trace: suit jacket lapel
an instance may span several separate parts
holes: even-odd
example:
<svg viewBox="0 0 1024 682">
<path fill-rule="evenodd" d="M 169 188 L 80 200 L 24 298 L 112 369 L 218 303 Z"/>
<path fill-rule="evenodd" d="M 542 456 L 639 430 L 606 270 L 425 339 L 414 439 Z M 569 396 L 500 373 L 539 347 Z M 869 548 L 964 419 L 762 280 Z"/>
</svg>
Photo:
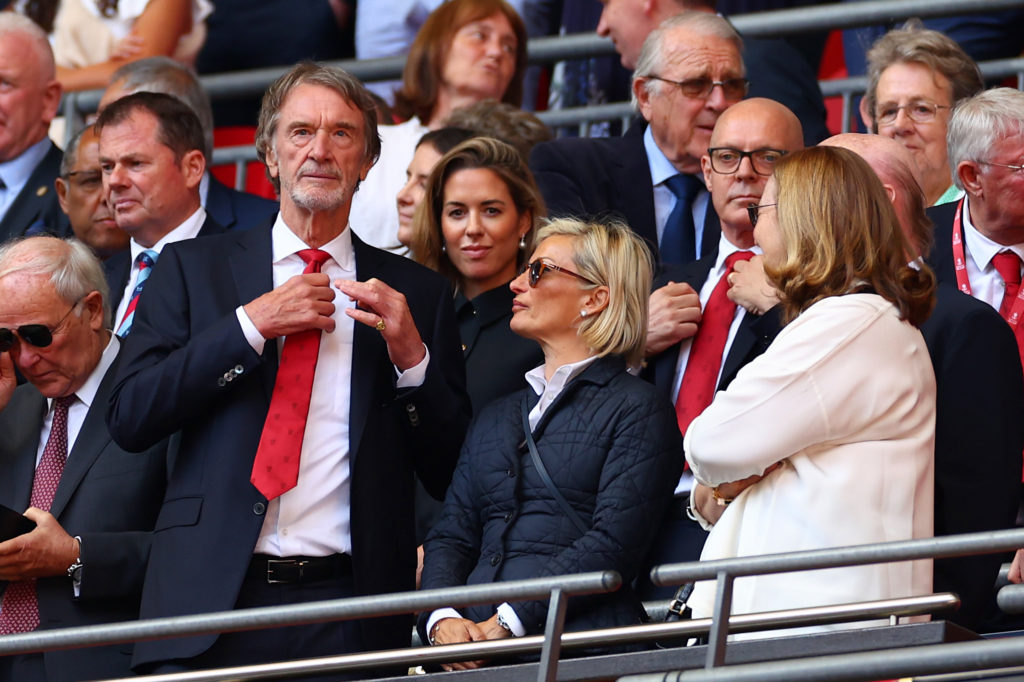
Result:
<svg viewBox="0 0 1024 682">
<path fill-rule="evenodd" d="M 631 228 L 648 242 L 654 254 L 658 254 L 658 244 L 653 195 L 653 187 L 648 159 L 643 142 L 643 132 L 647 125 L 634 123 L 624 136 L 612 142 L 617 148 L 613 154 L 613 162 L 618 169 L 618 176 L 616 180 L 616 191 L 622 192 L 625 199 L 623 209 Z"/>
<path fill-rule="evenodd" d="M 9 466 L 0 477 L 0 501 L 19 512 L 23 512 L 29 505 L 33 482 L 41 428 L 47 408 L 47 401 L 32 385 L 24 385 L 17 390 L 11 404 L 5 411 L 5 432 L 2 437 L 9 444 L 17 443 L 9 458 Z"/>
<path fill-rule="evenodd" d="M 53 180 L 57 175 L 63 153 L 52 142 L 47 153 L 33 171 L 26 184 L 10 206 L 0 222 L 0 241 L 25 234 L 26 230 L 40 219 L 44 207 L 52 198 L 49 194 L 54 191 Z"/>
<path fill-rule="evenodd" d="M 229 266 L 236 288 L 240 304 L 246 304 L 273 289 L 271 228 L 274 220 L 269 220 L 261 226 L 247 231 L 237 233 L 237 243 L 241 248 L 231 250 L 229 258 Z M 260 372 L 269 404 L 272 394 L 278 363 L 277 345 L 275 340 L 270 340 L 265 344 Z"/>
<path fill-rule="evenodd" d="M 371 400 L 375 393 L 375 378 L 382 354 L 386 354 L 386 345 L 377 331 L 357 321 L 354 326 L 351 379 L 350 416 L 350 461 L 354 463 L 367 422 Z M 382 253 L 367 245 L 352 232 L 352 240 L 355 253 L 357 281 L 365 281 L 374 277 L 384 279 L 386 275 L 386 267 Z"/>
</svg>

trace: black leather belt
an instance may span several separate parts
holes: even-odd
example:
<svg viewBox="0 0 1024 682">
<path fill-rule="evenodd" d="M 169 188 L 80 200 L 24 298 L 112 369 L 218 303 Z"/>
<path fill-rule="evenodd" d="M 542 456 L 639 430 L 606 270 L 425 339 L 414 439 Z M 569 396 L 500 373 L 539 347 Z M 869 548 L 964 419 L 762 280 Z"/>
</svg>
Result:
<svg viewBox="0 0 1024 682">
<path fill-rule="evenodd" d="M 324 557 L 306 557 L 302 556 L 280 557 L 265 555 L 254 555 L 246 572 L 246 579 L 264 581 L 269 584 L 292 584 L 319 581 L 348 576 L 352 575 L 352 565 L 351 556 L 346 554 L 336 554 Z"/>
</svg>

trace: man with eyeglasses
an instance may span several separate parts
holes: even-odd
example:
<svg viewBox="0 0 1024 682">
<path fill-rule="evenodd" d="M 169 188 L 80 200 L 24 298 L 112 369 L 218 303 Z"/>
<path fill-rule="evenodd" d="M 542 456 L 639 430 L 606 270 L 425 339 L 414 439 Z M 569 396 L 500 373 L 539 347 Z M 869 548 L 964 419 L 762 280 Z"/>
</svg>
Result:
<svg viewBox="0 0 1024 682">
<path fill-rule="evenodd" d="M 102 173 L 99 161 L 99 137 L 91 126 L 85 128 L 73 137 L 69 142 L 62 161 L 60 173 L 55 182 L 57 196 L 61 209 L 68 217 L 75 236 L 92 249 L 102 261 L 129 248 L 130 235 L 117 226 L 113 213 L 106 202 L 103 187 Z"/>
<path fill-rule="evenodd" d="M 0 434 L 0 503 L 34 522 L 34 529 L 0 543 L 0 576 L 4 591 L 0 607 L 0 636 L 37 630 L 137 620 L 143 579 L 153 530 L 163 497 L 168 467 L 166 439 L 134 455 L 113 444 L 105 423 L 120 341 L 109 332 L 110 312 L 105 300 L 107 289 L 100 264 L 84 243 L 36 235 L 0 246 Z M 119 678 L 129 675 L 129 658 L 122 645 L 0 657 L 0 680 L 67 680 Z M 15 389 L 15 367 L 29 382 Z"/>
<path fill-rule="evenodd" d="M 700 174 L 700 159 L 707 147 L 712 130 L 721 113 L 744 97 L 747 89 L 741 55 L 742 43 L 733 28 L 720 16 L 699 12 L 684 12 L 665 21 L 645 40 L 633 78 L 634 103 L 647 124 L 633 125 L 623 137 L 608 139 L 565 138 L 537 145 L 531 155 L 531 166 L 551 215 L 596 218 L 617 215 L 648 242 L 660 263 L 687 263 L 711 252 L 718 240 L 718 225 Z"/>
<path fill-rule="evenodd" d="M 754 242 L 751 217 L 755 217 L 765 186 L 778 160 L 787 153 L 804 148 L 800 120 L 786 107 L 769 99 L 755 98 L 733 105 L 718 119 L 705 154 L 701 158 L 703 176 L 721 225 L 721 233 L 710 254 L 693 263 L 669 268 L 656 280 L 651 308 L 671 312 L 675 317 L 650 315 L 647 334 L 658 343 L 644 372 L 675 405 L 680 431 L 684 434 L 690 423 L 710 402 L 715 392 L 726 388 L 740 368 L 764 351 L 780 329 L 778 316 L 753 314 L 728 299 L 731 273 L 748 265 L 746 261 L 761 254 Z M 689 470 L 684 472 L 676 489 L 676 501 L 655 544 L 649 564 L 697 560 L 707 533 L 685 514 L 694 482 Z M 669 302 L 665 306 L 654 306 L 655 298 Z M 672 594 L 654 591 L 652 597 L 666 597 Z"/>
</svg>

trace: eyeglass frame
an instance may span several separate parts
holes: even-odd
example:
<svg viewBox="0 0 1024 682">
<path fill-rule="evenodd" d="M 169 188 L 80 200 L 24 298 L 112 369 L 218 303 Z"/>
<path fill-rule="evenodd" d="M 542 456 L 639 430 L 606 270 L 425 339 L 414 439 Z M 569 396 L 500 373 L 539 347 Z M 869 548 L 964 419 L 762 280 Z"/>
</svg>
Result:
<svg viewBox="0 0 1024 682">
<path fill-rule="evenodd" d="M 778 207 L 778 202 L 770 204 L 751 204 L 747 206 L 748 217 L 751 223 L 751 227 L 756 227 L 759 217 L 759 212 L 761 208 Z"/>
<path fill-rule="evenodd" d="M 61 319 L 51 327 L 47 325 L 38 323 L 25 325 L 21 325 L 15 329 L 7 328 L 0 328 L 0 353 L 7 352 L 13 347 L 15 336 L 32 347 L 40 349 L 49 347 L 53 342 L 54 333 L 60 328 L 70 315 L 89 294 L 85 294 L 75 301 Z M 36 335 L 37 329 L 42 330 L 38 333 L 45 333 L 45 342 L 37 343 L 28 337 Z"/>
<path fill-rule="evenodd" d="M 597 283 L 569 269 L 546 262 L 539 259 L 523 265 L 519 272 L 519 275 L 529 272 L 528 283 L 531 288 L 535 288 L 542 277 L 545 271 L 550 270 L 562 273 L 573 277 L 593 286 L 597 286 Z"/>
<path fill-rule="evenodd" d="M 888 126 L 894 124 L 898 116 L 900 110 L 906 110 L 908 118 L 917 123 L 928 123 L 936 119 L 939 109 L 951 109 L 952 105 L 943 105 L 924 99 L 917 99 L 906 104 L 895 106 L 896 111 L 891 120 L 883 121 L 877 110 L 874 112 L 874 116 L 876 125 L 880 126 L 884 125 Z M 917 119 L 910 111 L 911 106 L 923 103 L 935 108 L 928 119 Z"/>
<path fill-rule="evenodd" d="M 1009 169 L 1013 171 L 1020 171 L 1024 170 L 1024 165 L 1016 165 L 1004 164 L 988 161 L 978 161 L 977 163 L 985 165 L 995 166 Z"/>
<path fill-rule="evenodd" d="M 754 160 L 754 154 L 765 152 L 772 152 L 784 157 L 789 151 L 765 147 L 749 151 L 744 151 L 731 147 L 707 148 L 708 155 L 711 163 L 712 170 L 717 173 L 724 175 L 731 175 L 737 173 L 742 163 L 744 157 L 749 158 L 752 167 L 755 173 L 764 177 L 770 177 L 774 171 L 766 173 L 761 172 L 758 168 Z M 715 152 L 726 150 L 734 152 L 741 157 L 732 171 L 720 171 L 715 166 Z"/>
<path fill-rule="evenodd" d="M 672 84 L 678 87 L 681 93 L 686 97 L 693 99 L 700 99 L 705 100 L 710 97 L 715 87 L 718 86 L 722 88 L 723 96 L 729 100 L 740 100 L 748 94 L 750 83 L 748 79 L 740 77 L 730 79 L 723 81 L 715 81 L 706 77 L 702 77 L 687 79 L 681 81 L 677 81 L 665 78 L 655 75 L 647 75 L 646 78 L 660 81 Z M 742 82 L 743 86 L 743 92 L 737 97 L 728 97 L 725 85 L 736 82 Z M 707 84 L 702 94 L 690 94 L 686 92 L 687 84 L 692 84 L 703 81 Z"/>
</svg>

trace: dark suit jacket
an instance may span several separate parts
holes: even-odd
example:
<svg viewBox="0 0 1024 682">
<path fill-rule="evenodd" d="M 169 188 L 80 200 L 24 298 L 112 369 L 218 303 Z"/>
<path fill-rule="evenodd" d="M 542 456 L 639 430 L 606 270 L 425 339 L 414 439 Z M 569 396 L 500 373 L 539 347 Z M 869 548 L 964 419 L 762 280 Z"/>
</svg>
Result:
<svg viewBox="0 0 1024 682">
<path fill-rule="evenodd" d="M 952 250 L 952 229 L 957 210 L 961 203 L 958 201 L 930 207 L 925 211 L 934 224 L 934 241 L 931 252 L 927 260 L 929 264 L 933 269 L 939 282 L 951 284 L 955 289 L 957 285 Z"/>
<path fill-rule="evenodd" d="M 226 230 L 248 229 L 261 224 L 269 218 L 275 215 L 279 209 L 279 203 L 262 197 L 232 189 L 222 183 L 211 174 L 205 209 L 212 219 Z"/>
<path fill-rule="evenodd" d="M 50 142 L 49 150 L 34 170 L 26 184 L 5 213 L 0 219 L 0 242 L 29 233 L 47 232 L 63 237 L 71 234 L 70 221 L 60 208 L 55 189 L 55 180 L 59 174 L 63 152 Z"/>
<path fill-rule="evenodd" d="M 1018 507 L 1024 443 L 1024 377 L 1014 335 L 1009 326 L 991 306 L 956 290 L 955 285 L 939 284 L 935 310 L 921 328 L 935 369 L 937 388 L 935 463 L 935 536 L 1012 528 Z M 934 567 L 934 590 L 956 592 L 962 598 L 961 608 L 947 619 L 972 629 L 979 628 L 987 608 L 994 606 L 993 587 L 1001 562 L 1008 557 L 997 554 L 935 560 Z"/>
<path fill-rule="evenodd" d="M 81 537 L 83 567 L 80 598 L 74 599 L 71 580 L 64 576 L 40 579 L 37 583 L 41 630 L 137 619 L 144 573 L 154 526 L 164 492 L 168 468 L 166 440 L 158 440 L 140 454 L 129 454 L 112 441 L 104 420 L 116 370 L 112 367 L 104 377 L 70 454 L 50 510 L 68 534 Z M 46 399 L 29 383 L 17 388 L 12 400 L 0 415 L 0 503 L 22 512 L 29 505 L 41 428 L 47 408 Z M 128 644 L 94 648 L 45 652 L 44 659 L 49 681 L 106 678 L 128 676 L 132 646 Z"/>
<path fill-rule="evenodd" d="M 727 349 L 723 364 L 718 390 L 724 390 L 735 377 L 737 372 L 745 365 L 764 352 L 781 329 L 780 311 L 777 307 L 763 315 L 745 314 L 731 346 Z M 714 253 L 687 265 L 670 267 L 655 280 L 655 289 L 671 281 L 688 283 L 699 292 L 707 279 L 717 257 L 717 240 Z M 643 375 L 657 385 L 672 402 L 677 396 L 671 395 L 680 348 L 680 344 L 676 344 L 650 359 Z"/>
<path fill-rule="evenodd" d="M 109 301 L 112 314 L 116 314 L 117 309 L 123 297 L 125 288 L 129 280 L 132 266 L 132 257 L 129 249 L 115 254 L 102 263 L 104 273 L 110 292 Z M 198 234 L 197 238 L 225 232 L 225 228 L 215 220 L 209 212 Z M 113 320 L 114 329 L 118 327 L 120 320 Z M 158 259 L 154 269 L 159 266 L 160 260 Z"/>
<path fill-rule="evenodd" d="M 127 340 L 108 417 L 113 436 L 127 449 L 138 450 L 180 429 L 181 446 L 155 532 L 153 552 L 143 595 L 142 618 L 230 610 L 235 604 L 264 519 L 266 498 L 248 481 L 277 372 L 277 345 L 270 341 L 258 356 L 244 337 L 234 310 L 272 289 L 270 222 L 257 228 L 168 245 L 137 309 L 132 333 Z M 383 337 L 374 329 L 357 323 L 354 330 L 350 411 L 351 529 L 355 590 L 360 594 L 412 590 L 416 563 L 413 504 L 413 469 L 431 493 L 440 498 L 448 485 L 470 413 L 450 287 L 443 278 L 406 259 L 369 247 L 353 235 L 358 279 L 376 277 L 405 294 L 419 332 L 430 350 L 430 359 L 424 383 L 419 388 L 399 390 Z M 217 636 L 209 635 L 141 644 L 136 647 L 134 664 L 197 656 L 208 648 Z M 410 618 L 377 619 L 364 626 L 364 644 L 370 649 L 408 646 Z"/>
<path fill-rule="evenodd" d="M 633 124 L 622 138 L 562 138 L 539 144 L 531 152 L 530 165 L 544 198 L 549 215 L 554 217 L 565 216 L 599 219 L 613 217 L 623 220 L 638 234 L 645 239 L 655 256 L 659 253 L 651 175 L 643 140 L 645 124 Z M 717 249 L 720 229 L 717 215 L 709 199 L 702 235 L 702 257 Z"/>
</svg>

